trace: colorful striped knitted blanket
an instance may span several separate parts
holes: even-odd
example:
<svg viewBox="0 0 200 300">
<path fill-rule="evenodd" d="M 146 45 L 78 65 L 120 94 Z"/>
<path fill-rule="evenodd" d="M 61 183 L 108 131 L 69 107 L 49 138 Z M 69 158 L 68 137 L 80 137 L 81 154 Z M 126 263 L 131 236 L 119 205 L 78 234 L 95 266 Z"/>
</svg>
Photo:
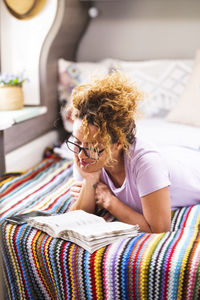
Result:
<svg viewBox="0 0 200 300">
<path fill-rule="evenodd" d="M 6 217 L 14 214 L 37 210 L 47 211 L 51 213 L 61 213 L 67 211 L 70 201 L 70 186 L 73 182 L 72 173 L 72 162 L 53 157 L 49 157 L 32 169 L 19 176 L 3 180 L 0 186 L 1 251 L 3 260 L 6 291 L 6 299 L 92 299 L 200 299 L 200 205 L 183 208 L 176 211 L 172 214 L 172 223 L 170 232 L 159 234 L 140 233 L 137 237 L 124 239 L 102 248 L 91 254 L 75 244 L 54 238 L 25 224 L 19 226 L 10 224 L 5 221 Z M 105 212 L 104 217 L 111 220 L 109 214 Z"/>
</svg>

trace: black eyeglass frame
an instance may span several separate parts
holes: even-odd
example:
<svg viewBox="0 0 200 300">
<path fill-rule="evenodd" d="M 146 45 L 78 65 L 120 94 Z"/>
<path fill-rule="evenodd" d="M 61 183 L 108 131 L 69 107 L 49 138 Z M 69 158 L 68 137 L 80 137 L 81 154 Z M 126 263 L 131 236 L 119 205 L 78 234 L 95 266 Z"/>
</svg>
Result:
<svg viewBox="0 0 200 300">
<path fill-rule="evenodd" d="M 67 144 L 68 149 L 74 153 L 79 154 L 83 149 L 84 154 L 89 158 L 93 160 L 98 160 L 100 155 L 105 149 L 102 149 L 98 151 L 99 150 L 94 150 L 94 152 L 96 152 L 98 156 L 98 158 L 97 159 L 93 158 L 92 158 L 88 155 L 87 150 L 91 150 L 89 148 L 83 147 L 77 144 L 70 141 L 69 140 L 68 138 L 66 141 L 65 139 L 66 146 Z M 72 144 L 79 148 L 79 151 L 74 151 L 71 149 L 70 148 L 68 144 L 68 143 L 71 144 Z"/>
</svg>

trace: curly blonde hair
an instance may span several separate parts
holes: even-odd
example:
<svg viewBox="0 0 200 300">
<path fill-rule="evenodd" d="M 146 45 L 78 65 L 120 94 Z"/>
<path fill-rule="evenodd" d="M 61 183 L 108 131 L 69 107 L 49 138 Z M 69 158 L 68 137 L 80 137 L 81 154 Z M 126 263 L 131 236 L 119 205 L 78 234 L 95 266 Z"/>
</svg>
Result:
<svg viewBox="0 0 200 300">
<path fill-rule="evenodd" d="M 125 74 L 118 71 L 112 73 L 107 75 L 102 79 L 96 79 L 91 83 L 79 86 L 74 89 L 72 95 L 72 115 L 73 119 L 79 118 L 83 120 L 85 134 L 86 138 L 89 132 L 88 125 L 91 124 L 97 127 L 97 132 L 94 137 L 94 141 L 97 136 L 101 138 L 103 144 L 105 149 L 111 159 L 111 153 L 110 148 L 111 144 L 120 141 L 125 151 L 128 151 L 130 144 L 134 142 L 136 125 L 135 126 L 134 116 L 136 112 L 138 101 L 142 99 L 142 95 L 133 83 L 129 81 Z"/>
</svg>

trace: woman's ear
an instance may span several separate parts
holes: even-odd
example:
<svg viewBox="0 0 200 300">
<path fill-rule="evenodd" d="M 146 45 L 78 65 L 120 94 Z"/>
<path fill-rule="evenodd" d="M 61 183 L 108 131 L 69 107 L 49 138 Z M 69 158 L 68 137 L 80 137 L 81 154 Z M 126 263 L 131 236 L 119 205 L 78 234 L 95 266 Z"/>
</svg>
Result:
<svg viewBox="0 0 200 300">
<path fill-rule="evenodd" d="M 113 145 L 114 149 L 118 151 L 120 151 L 123 147 L 122 143 L 119 141 L 114 144 Z"/>
<path fill-rule="evenodd" d="M 123 147 L 123 145 L 120 140 L 119 142 L 118 140 L 117 145 L 119 150 L 121 150 Z"/>
</svg>

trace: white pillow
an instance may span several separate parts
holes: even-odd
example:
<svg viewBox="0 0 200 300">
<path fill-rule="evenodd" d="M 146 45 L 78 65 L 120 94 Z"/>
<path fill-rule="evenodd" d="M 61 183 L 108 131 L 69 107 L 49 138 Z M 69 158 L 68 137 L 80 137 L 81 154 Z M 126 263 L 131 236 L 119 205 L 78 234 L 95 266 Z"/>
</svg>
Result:
<svg viewBox="0 0 200 300">
<path fill-rule="evenodd" d="M 168 112 L 172 109 L 177 102 L 184 89 L 192 70 L 193 60 L 156 60 L 133 62 L 123 61 L 119 60 L 115 60 L 113 63 L 113 68 L 121 70 L 127 74 L 132 81 L 134 81 L 139 89 L 145 93 L 144 101 L 140 103 L 139 109 L 145 117 L 162 117 L 166 116 Z"/>
<path fill-rule="evenodd" d="M 110 69 L 109 68 L 110 63 L 108 59 L 97 63 L 81 62 L 74 62 L 65 60 L 61 58 L 58 61 L 58 71 L 59 75 L 58 90 L 59 101 L 61 106 L 61 115 L 64 127 L 66 131 L 71 132 L 73 123 L 72 122 L 68 108 L 70 107 L 71 103 L 71 95 L 73 88 L 80 84 L 85 83 L 89 81 L 95 76 L 102 76 L 108 73 Z"/>
<path fill-rule="evenodd" d="M 190 78 L 188 83 L 185 88 L 184 92 L 180 100 L 174 108 L 168 115 L 166 119 L 167 121 L 172 122 L 180 123 L 200 127 L 200 50 L 198 50 L 196 54 L 195 62 L 193 70 Z"/>
<path fill-rule="evenodd" d="M 61 115 L 65 131 L 72 132 L 72 121 L 68 109 L 71 104 L 71 93 L 74 87 L 80 84 L 90 81 L 95 75 L 102 76 L 108 73 L 112 70 L 118 69 L 126 73 L 131 80 L 145 93 L 145 99 L 140 104 L 139 109 L 145 117 L 165 117 L 172 108 L 174 107 L 183 91 L 186 84 L 191 73 L 193 62 L 192 60 L 156 60 L 132 62 L 113 59 L 106 59 L 96 63 L 84 62 L 74 62 L 65 60 L 61 58 L 58 61 L 59 80 L 58 85 L 58 94 L 61 107 Z"/>
</svg>

